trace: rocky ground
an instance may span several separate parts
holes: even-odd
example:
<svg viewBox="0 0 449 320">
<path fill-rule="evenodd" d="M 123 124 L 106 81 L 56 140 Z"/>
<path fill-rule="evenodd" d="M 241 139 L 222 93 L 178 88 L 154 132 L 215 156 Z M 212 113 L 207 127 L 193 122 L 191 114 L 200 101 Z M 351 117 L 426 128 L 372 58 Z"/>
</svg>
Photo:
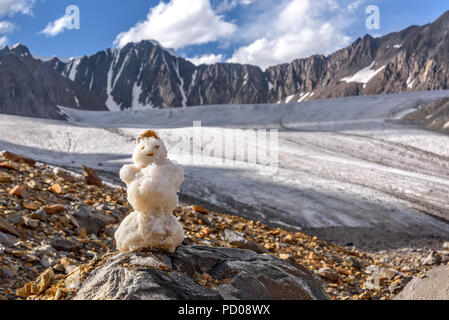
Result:
<svg viewBox="0 0 449 320">
<path fill-rule="evenodd" d="M 4 153 L 0 158 L 0 299 L 69 299 L 74 296 L 85 278 L 95 268 L 104 263 L 116 252 L 113 234 L 122 218 L 131 210 L 126 200 L 126 193 L 123 188 L 103 183 L 91 169 L 84 168 L 84 177 L 10 153 Z M 351 246 L 340 246 L 320 240 L 315 236 L 268 226 L 256 221 L 247 220 L 240 217 L 212 212 L 201 207 L 183 204 L 174 211 L 186 229 L 185 245 L 198 244 L 216 247 L 229 247 L 247 249 L 260 253 L 266 253 L 305 266 L 322 278 L 328 295 L 333 299 L 392 299 L 414 277 L 422 277 L 424 273 L 435 266 L 449 264 L 449 245 L 437 240 L 426 242 L 417 241 L 409 246 L 382 251 L 357 249 Z M 213 282 L 213 279 L 198 279 L 199 284 Z"/>
</svg>

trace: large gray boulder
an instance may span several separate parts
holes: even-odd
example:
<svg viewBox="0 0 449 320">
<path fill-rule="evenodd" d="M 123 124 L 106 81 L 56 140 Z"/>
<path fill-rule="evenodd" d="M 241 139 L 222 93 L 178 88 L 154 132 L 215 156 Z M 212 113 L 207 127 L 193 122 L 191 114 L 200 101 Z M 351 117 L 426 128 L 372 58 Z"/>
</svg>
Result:
<svg viewBox="0 0 449 320">
<path fill-rule="evenodd" d="M 401 293 L 397 295 L 396 300 L 449 300 L 449 266 L 441 266 L 443 267 L 438 267 L 428 272 L 424 278 L 416 278 L 410 282 L 408 284 Z"/>
<path fill-rule="evenodd" d="M 181 299 L 185 300 L 272 299 L 307 300 L 327 300 L 328 297 L 322 287 L 320 281 L 309 271 L 303 267 L 265 254 L 261 255 L 248 250 L 225 248 L 216 248 L 201 246 L 182 246 L 173 254 L 158 252 L 121 253 L 114 256 L 91 273 L 73 299 L 78 300 L 164 300 Z"/>
</svg>

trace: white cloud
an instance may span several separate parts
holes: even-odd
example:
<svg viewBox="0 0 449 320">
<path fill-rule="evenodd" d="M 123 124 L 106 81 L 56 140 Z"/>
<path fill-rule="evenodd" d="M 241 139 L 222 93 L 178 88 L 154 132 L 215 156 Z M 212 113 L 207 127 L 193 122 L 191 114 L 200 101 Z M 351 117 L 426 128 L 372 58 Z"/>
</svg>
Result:
<svg viewBox="0 0 449 320">
<path fill-rule="evenodd" d="M 212 8 L 209 0 L 172 0 L 168 3 L 161 2 L 156 6 L 151 8 L 147 16 L 146 20 L 139 22 L 128 31 L 120 33 L 115 39 L 114 44 L 121 47 L 130 42 L 138 42 L 142 40 L 156 40 L 166 47 L 177 49 L 189 45 L 206 43 L 229 37 L 236 32 L 237 26 L 230 22 L 226 22 L 222 16 L 218 15 Z"/>
<path fill-rule="evenodd" d="M 5 36 L 1 37 L 0 38 L 0 47 L 2 47 L 6 45 L 8 41 L 7 37 Z"/>
<path fill-rule="evenodd" d="M 67 29 L 70 29 L 73 21 L 73 16 L 71 15 L 65 14 L 64 16 L 58 19 L 53 22 L 48 23 L 48 24 L 43 30 L 39 32 L 39 34 L 43 34 L 49 37 L 53 37 L 63 32 Z"/>
<path fill-rule="evenodd" d="M 210 55 L 196 56 L 192 58 L 187 58 L 189 61 L 198 66 L 198 65 L 205 64 L 213 64 L 223 62 L 224 58 L 225 57 L 221 54 L 216 55 L 214 54 L 208 54 Z"/>
<path fill-rule="evenodd" d="M 353 12 L 354 12 L 367 0 L 357 0 L 351 3 L 347 6 L 347 10 L 352 13 Z"/>
<path fill-rule="evenodd" d="M 264 23 L 259 19 L 248 29 L 257 30 L 251 33 L 259 35 L 249 44 L 241 47 L 235 51 L 233 55 L 228 61 L 242 63 L 254 64 L 263 68 L 280 63 L 289 62 L 297 58 L 309 56 L 316 53 L 327 54 L 349 44 L 351 39 L 343 32 L 346 25 L 342 16 L 348 14 L 348 8 L 342 9 L 336 1 L 332 0 L 289 0 L 283 2 L 271 20 L 264 16 Z"/>
<path fill-rule="evenodd" d="M 12 15 L 16 13 L 20 13 L 30 15 L 32 14 L 32 8 L 34 4 L 35 0 L 0 0 L 0 17 L 6 15 Z"/>
<path fill-rule="evenodd" d="M 13 23 L 6 21 L 0 21 L 0 34 L 3 34 L 11 32 L 15 29 L 15 25 Z"/>
<path fill-rule="evenodd" d="M 216 12 L 220 13 L 225 12 L 231 10 L 240 5 L 241 6 L 247 6 L 255 2 L 257 0 L 218 0 L 218 2 L 214 4 L 215 10 Z"/>
</svg>

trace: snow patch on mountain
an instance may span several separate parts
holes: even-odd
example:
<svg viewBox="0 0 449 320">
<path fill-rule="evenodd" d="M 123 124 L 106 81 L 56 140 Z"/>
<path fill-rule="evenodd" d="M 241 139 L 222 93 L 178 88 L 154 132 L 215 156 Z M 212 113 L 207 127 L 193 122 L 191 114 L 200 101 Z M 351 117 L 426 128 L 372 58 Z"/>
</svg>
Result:
<svg viewBox="0 0 449 320">
<path fill-rule="evenodd" d="M 353 82 L 359 83 L 366 84 L 375 77 L 378 73 L 382 71 L 386 66 L 382 66 L 382 67 L 376 70 L 372 69 L 375 64 L 375 60 L 371 65 L 367 67 L 362 69 L 355 74 L 341 79 L 341 81 L 344 81 L 348 83 Z"/>
</svg>

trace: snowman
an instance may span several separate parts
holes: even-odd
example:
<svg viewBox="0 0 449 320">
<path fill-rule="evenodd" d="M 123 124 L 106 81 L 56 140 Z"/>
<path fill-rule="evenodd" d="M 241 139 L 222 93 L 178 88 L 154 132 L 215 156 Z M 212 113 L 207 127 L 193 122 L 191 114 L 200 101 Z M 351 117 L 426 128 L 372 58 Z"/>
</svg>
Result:
<svg viewBox="0 0 449 320">
<path fill-rule="evenodd" d="M 178 197 L 177 193 L 184 178 L 184 171 L 181 166 L 167 159 L 167 149 L 163 142 L 154 131 L 148 130 L 139 137 L 133 155 L 133 164 L 123 166 L 120 172 L 120 178 L 127 186 L 128 201 L 135 210 L 124 219 L 115 234 L 117 249 L 122 252 L 130 252 L 145 248 L 158 249 L 173 252 L 183 242 L 185 235 L 183 228 L 172 212 L 178 204 Z"/>
</svg>

